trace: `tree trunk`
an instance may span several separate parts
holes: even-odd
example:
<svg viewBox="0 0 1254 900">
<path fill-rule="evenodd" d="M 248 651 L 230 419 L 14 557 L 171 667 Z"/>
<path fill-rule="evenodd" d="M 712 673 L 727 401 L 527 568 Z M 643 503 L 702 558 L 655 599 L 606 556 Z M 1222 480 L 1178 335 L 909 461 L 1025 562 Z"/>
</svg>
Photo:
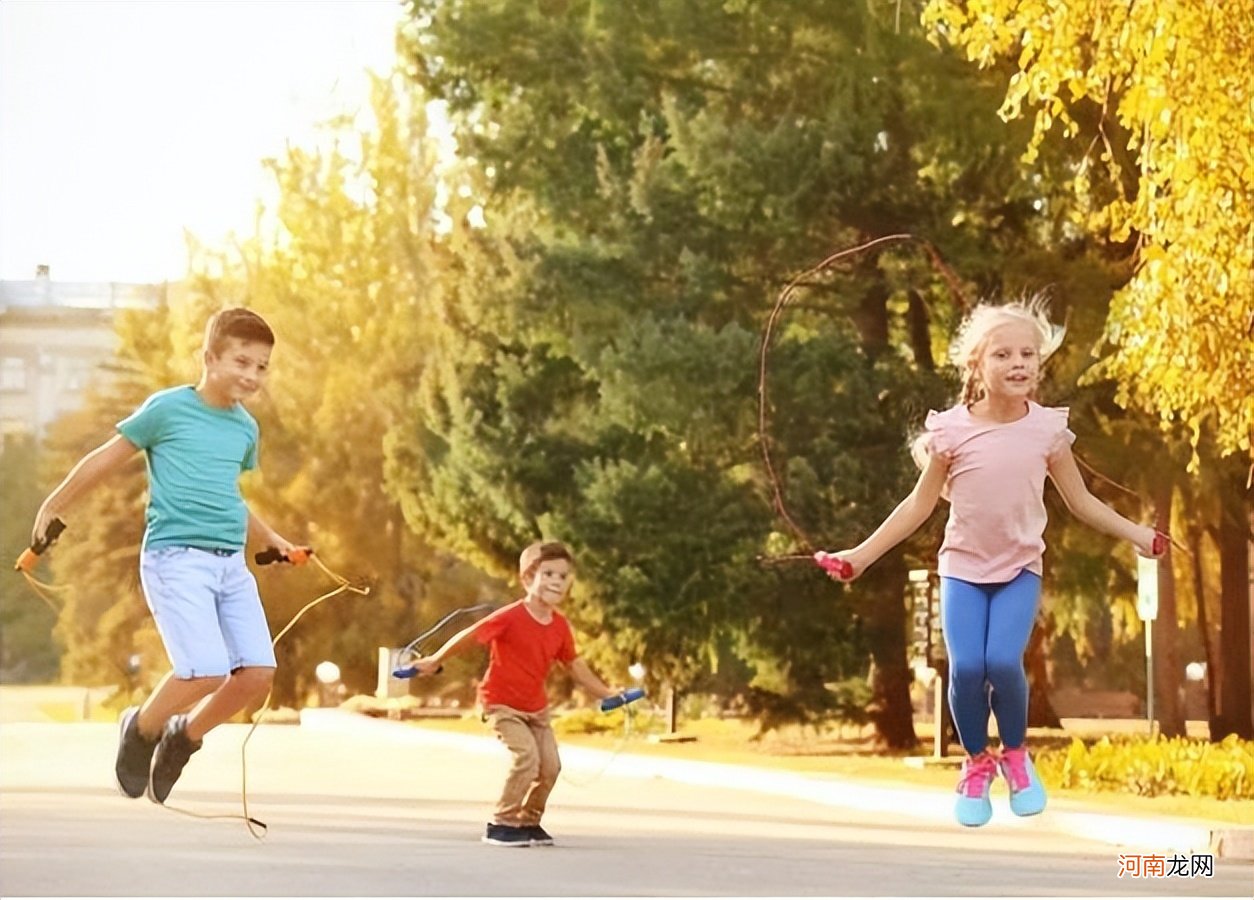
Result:
<svg viewBox="0 0 1254 900">
<path fill-rule="evenodd" d="M 907 584 L 905 564 L 898 551 L 881 560 L 866 580 L 870 602 L 865 619 L 873 666 L 871 680 L 872 700 L 868 710 L 879 740 L 892 749 L 914 749 L 918 742 L 914 727 L 910 688 L 912 677 L 906 660 L 907 640 L 906 606 L 902 601 Z M 861 297 L 859 308 L 854 317 L 862 348 L 868 359 L 873 360 L 888 347 L 888 303 L 889 291 L 878 271 L 873 254 L 860 264 L 868 286 Z"/>
<path fill-rule="evenodd" d="M 907 324 L 910 344 L 916 363 L 920 370 L 933 373 L 937 367 L 932 352 L 928 310 L 920 292 L 912 288 L 908 293 Z"/>
<path fill-rule="evenodd" d="M 1157 618 L 1146 626 L 1151 627 L 1154 652 L 1154 683 L 1156 695 L 1156 710 L 1160 733 L 1166 737 L 1186 736 L 1185 716 L 1182 702 L 1183 670 L 1180 657 L 1179 634 L 1173 555 L 1170 548 L 1160 560 L 1158 567 L 1158 607 Z M 1164 477 L 1154 489 L 1156 516 L 1155 527 L 1164 534 L 1170 531 L 1174 486 L 1171 480 Z"/>
<path fill-rule="evenodd" d="M 1197 605 L 1197 624 L 1204 654 L 1208 729 L 1211 741 L 1218 741 L 1223 737 L 1217 713 L 1216 695 L 1219 670 L 1215 656 L 1209 623 L 1202 558 L 1202 537 L 1205 529 L 1198 527 L 1189 531 L 1189 545 L 1193 560 L 1192 568 L 1194 589 Z"/>
<path fill-rule="evenodd" d="M 1251 632 L 1250 537 L 1250 514 L 1248 510 L 1251 499 L 1250 486 L 1229 482 L 1228 490 L 1221 488 L 1221 507 L 1219 537 L 1221 584 L 1220 654 L 1222 658 L 1222 671 L 1218 702 L 1220 730 L 1224 736 L 1234 733 L 1246 740 L 1254 739 L 1254 713 L 1251 709 L 1251 643 L 1254 637 Z M 1234 467 L 1236 478 L 1244 474 Z"/>
<path fill-rule="evenodd" d="M 1050 627 L 1043 617 L 1039 617 L 1032 632 L 1026 649 L 1024 662 L 1029 684 L 1028 727 L 1038 727 L 1061 728 L 1061 722 L 1050 698 L 1050 680 L 1048 668 L 1049 644 L 1052 636 Z"/>
<path fill-rule="evenodd" d="M 876 259 L 872 254 L 861 265 L 867 286 L 862 295 L 858 309 L 853 317 L 859 336 L 859 342 L 868 359 L 875 360 L 888 346 L 889 329 L 887 303 L 889 296 L 889 290 L 882 277 L 878 275 Z"/>
<path fill-rule="evenodd" d="M 906 589 L 906 570 L 900 553 L 894 553 L 884 558 L 877 565 L 878 573 L 869 573 L 867 580 L 875 582 L 868 594 L 869 601 L 864 619 L 873 665 L 871 679 L 872 700 L 868 710 L 879 740 L 891 749 L 906 750 L 917 748 L 918 740 L 914 727 L 910 690 L 912 675 L 906 664 L 907 626 L 905 605 L 901 600 Z"/>
</svg>

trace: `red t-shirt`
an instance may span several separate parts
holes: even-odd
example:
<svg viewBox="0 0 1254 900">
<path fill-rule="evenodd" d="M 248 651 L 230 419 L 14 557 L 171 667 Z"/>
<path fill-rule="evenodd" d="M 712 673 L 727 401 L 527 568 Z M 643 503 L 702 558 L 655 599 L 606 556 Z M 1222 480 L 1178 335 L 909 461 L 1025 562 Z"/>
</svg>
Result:
<svg viewBox="0 0 1254 900">
<path fill-rule="evenodd" d="M 568 664 L 577 657 L 572 631 L 566 618 L 556 611 L 548 624 L 536 620 L 525 606 L 525 600 L 519 600 L 497 611 L 482 622 L 475 632 L 476 640 L 490 646 L 490 663 L 479 689 L 479 698 L 482 706 L 503 705 L 525 712 L 539 712 L 546 708 L 548 702 L 545 685 L 552 663 L 557 660 Z"/>
</svg>

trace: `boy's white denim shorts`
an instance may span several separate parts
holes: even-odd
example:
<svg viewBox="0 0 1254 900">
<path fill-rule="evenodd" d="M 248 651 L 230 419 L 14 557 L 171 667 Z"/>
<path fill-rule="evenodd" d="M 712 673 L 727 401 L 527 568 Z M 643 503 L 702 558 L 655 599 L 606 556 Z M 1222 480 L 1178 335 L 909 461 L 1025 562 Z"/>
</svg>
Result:
<svg viewBox="0 0 1254 900">
<path fill-rule="evenodd" d="M 213 551 L 181 546 L 144 550 L 140 562 L 141 584 L 176 677 L 185 678 L 224 676 L 241 667 L 276 667 L 276 662 L 266 618 L 254 577 L 247 567 L 244 552 Z"/>
</svg>

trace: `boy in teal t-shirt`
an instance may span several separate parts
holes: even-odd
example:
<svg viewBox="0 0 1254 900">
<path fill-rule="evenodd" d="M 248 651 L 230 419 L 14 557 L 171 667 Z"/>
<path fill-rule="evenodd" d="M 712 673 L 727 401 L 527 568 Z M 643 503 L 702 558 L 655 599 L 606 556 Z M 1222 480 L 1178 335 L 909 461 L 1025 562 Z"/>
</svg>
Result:
<svg viewBox="0 0 1254 900">
<path fill-rule="evenodd" d="M 140 451 L 145 454 L 150 485 L 140 569 L 141 582 L 172 667 L 143 705 L 124 711 L 115 770 L 120 791 L 132 798 L 145 794 L 162 804 L 206 733 L 268 693 L 276 666 L 264 609 L 242 550 L 249 535 L 287 556 L 299 549 L 250 512 L 239 491 L 239 475 L 257 466 L 259 428 L 241 403 L 259 390 L 265 380 L 274 343 L 274 334 L 261 316 L 240 307 L 217 313 L 207 324 L 200 383 L 158 391 L 116 426 L 119 433 L 84 457 L 41 505 L 32 532 L 33 541 L 45 536 L 49 523 L 72 503 Z"/>
</svg>

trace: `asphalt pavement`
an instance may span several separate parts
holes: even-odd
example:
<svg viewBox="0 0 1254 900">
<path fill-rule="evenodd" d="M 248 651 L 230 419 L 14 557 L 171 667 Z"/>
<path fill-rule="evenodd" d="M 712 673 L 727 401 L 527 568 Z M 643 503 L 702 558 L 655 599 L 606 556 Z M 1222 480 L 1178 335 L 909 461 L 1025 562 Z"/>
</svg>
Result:
<svg viewBox="0 0 1254 900">
<path fill-rule="evenodd" d="M 849 811 L 902 814 L 939 826 L 953 826 L 953 794 L 950 790 L 913 786 L 901 787 L 837 776 L 811 775 L 757 767 L 675 759 L 562 745 L 561 752 L 565 765 L 631 779 L 661 779 L 685 784 L 732 788 L 774 796 L 795 798 Z M 1254 861 L 1254 823 L 1248 828 L 1195 820 L 1159 816 L 1123 815 L 1071 800 L 1051 799 L 1046 814 L 1023 820 L 1010 813 L 1004 797 L 995 794 L 994 821 L 1007 827 L 1065 834 L 1115 846 L 1154 852 L 1211 853 L 1217 857 Z M 428 730 L 402 723 L 332 708 L 302 710 L 301 726 L 317 732 L 374 735 L 417 746 L 441 746 L 467 753 L 497 753 L 496 742 L 490 737 Z"/>
<path fill-rule="evenodd" d="M 111 780 L 117 728 L 110 723 L 21 721 L 0 716 L 0 895 L 19 896 L 975 896 L 1250 897 L 1254 892 L 1254 864 L 1200 850 L 1201 832 L 1167 820 L 1136 829 L 1109 815 L 1078 828 L 1092 812 L 1057 803 L 1042 816 L 1021 820 L 1009 815 L 1001 795 L 993 822 L 978 830 L 961 829 L 949 817 L 949 791 L 892 788 L 831 778 L 563 747 L 564 770 L 544 822 L 557 839 L 556 848 L 498 849 L 479 842 L 508 760 L 492 737 L 449 733 L 333 710 L 308 710 L 299 725 L 262 724 L 245 746 L 246 726 L 216 728 L 192 760 L 165 808 L 119 796 Z M 269 826 L 262 839 L 252 837 L 241 820 L 246 775 L 248 812 Z M 1155 859 L 1186 861 L 1195 869 L 1173 875 L 1141 869 Z"/>
</svg>

